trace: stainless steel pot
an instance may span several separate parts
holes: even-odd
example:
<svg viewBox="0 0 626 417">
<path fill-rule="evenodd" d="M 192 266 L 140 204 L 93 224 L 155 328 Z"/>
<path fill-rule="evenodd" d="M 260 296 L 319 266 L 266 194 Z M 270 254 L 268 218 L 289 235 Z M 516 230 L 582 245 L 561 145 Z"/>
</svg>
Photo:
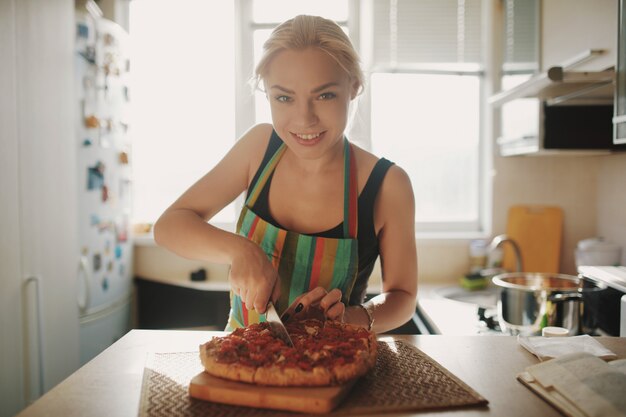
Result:
<svg viewBox="0 0 626 417">
<path fill-rule="evenodd" d="M 499 323 L 503 332 L 512 334 L 533 335 L 540 334 L 543 327 L 550 326 L 555 326 L 567 328 L 571 336 L 581 333 L 581 318 L 584 313 L 583 302 L 583 295 L 591 292 L 605 290 L 607 286 L 602 283 L 585 278 L 562 274 L 542 273 L 520 273 L 508 273 L 496 275 L 491 281 L 500 289 L 497 305 Z"/>
</svg>

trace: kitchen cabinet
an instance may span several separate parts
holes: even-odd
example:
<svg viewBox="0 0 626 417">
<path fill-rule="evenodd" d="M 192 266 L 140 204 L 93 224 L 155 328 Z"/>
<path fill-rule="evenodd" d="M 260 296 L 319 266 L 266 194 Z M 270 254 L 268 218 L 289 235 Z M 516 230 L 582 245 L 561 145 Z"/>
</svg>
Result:
<svg viewBox="0 0 626 417">
<path fill-rule="evenodd" d="M 137 276 L 134 281 L 135 285 L 137 320 L 137 327 L 143 329 L 197 328 L 202 327 L 207 329 L 222 330 L 226 327 L 230 306 L 230 297 L 228 283 L 206 282 L 182 282 L 151 279 Z"/>
<path fill-rule="evenodd" d="M 539 72 L 524 82 L 490 97 L 489 104 L 501 109 L 501 135 L 497 140 L 502 156 L 520 155 L 573 154 L 606 154 L 613 144 L 612 123 L 613 106 L 617 29 L 615 15 L 618 0 L 604 0 L 596 2 L 581 1 L 543 0 L 540 4 L 540 47 Z M 505 59 L 503 84 L 506 84 L 507 64 Z M 507 28 L 506 36 L 508 46 L 510 33 Z"/>
<path fill-rule="evenodd" d="M 545 71 L 587 50 L 600 49 L 604 51 L 600 56 L 596 56 L 576 66 L 576 71 L 599 71 L 604 70 L 615 65 L 617 54 L 617 24 L 616 15 L 618 7 L 618 0 L 541 0 L 541 25 L 540 70 Z"/>
</svg>

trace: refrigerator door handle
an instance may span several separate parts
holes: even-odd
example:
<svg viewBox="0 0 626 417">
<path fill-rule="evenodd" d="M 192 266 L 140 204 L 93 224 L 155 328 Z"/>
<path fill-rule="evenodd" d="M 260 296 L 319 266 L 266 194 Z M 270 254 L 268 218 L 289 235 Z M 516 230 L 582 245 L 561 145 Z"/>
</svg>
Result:
<svg viewBox="0 0 626 417">
<path fill-rule="evenodd" d="M 91 278 L 90 274 L 89 261 L 86 256 L 81 256 L 80 258 L 78 274 L 78 279 L 83 281 L 83 285 L 81 286 L 79 282 L 77 296 L 77 302 L 81 315 L 86 312 L 90 304 L 90 286 Z M 81 287 L 82 287 L 82 294 L 81 293 Z"/>
<path fill-rule="evenodd" d="M 36 346 L 36 351 L 37 360 L 33 360 L 33 355 L 31 351 L 27 356 L 27 364 L 26 369 L 28 373 L 25 378 L 27 398 L 28 403 L 32 403 L 44 393 L 44 368 L 43 341 L 41 295 L 40 290 L 41 284 L 41 280 L 39 276 L 29 276 L 23 280 L 23 296 L 25 309 L 25 313 L 26 320 L 24 321 L 25 333 L 29 339 L 31 329 L 29 317 L 34 316 L 36 323 L 36 332 L 37 344 L 28 343 L 30 346 Z M 29 302 L 30 298 L 27 293 L 28 288 L 30 284 L 35 284 L 35 303 L 36 313 L 32 315 L 32 303 Z M 37 377 L 38 381 L 37 386 L 38 392 L 34 393 L 30 382 L 33 375 L 33 364 L 37 363 Z"/>
</svg>

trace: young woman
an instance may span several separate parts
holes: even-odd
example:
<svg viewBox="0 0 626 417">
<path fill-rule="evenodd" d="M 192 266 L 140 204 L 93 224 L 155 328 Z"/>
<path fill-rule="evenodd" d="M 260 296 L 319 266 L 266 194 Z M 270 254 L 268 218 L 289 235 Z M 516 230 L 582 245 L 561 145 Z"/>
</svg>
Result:
<svg viewBox="0 0 626 417">
<path fill-rule="evenodd" d="M 324 18 L 300 15 L 278 26 L 264 45 L 264 54 L 255 71 L 257 86 L 262 85 L 271 106 L 272 124 L 256 125 L 243 135 L 224 158 L 165 211 L 155 225 L 154 232 L 156 242 L 183 257 L 230 264 L 231 308 L 227 330 L 264 320 L 264 312 L 269 301 L 273 300 L 284 319 L 295 314 L 305 314 L 310 306 L 319 305 L 327 317 L 359 325 L 383 332 L 404 324 L 415 312 L 417 284 L 417 260 L 414 231 L 414 198 L 409 178 L 402 169 L 350 143 L 344 134 L 348 121 L 350 103 L 362 91 L 363 79 L 358 57 L 349 39 L 338 25 Z M 245 190 L 247 197 L 234 234 L 209 225 L 209 220 Z M 378 255 L 381 259 L 383 282 L 382 293 L 363 304 L 368 280 Z"/>
</svg>

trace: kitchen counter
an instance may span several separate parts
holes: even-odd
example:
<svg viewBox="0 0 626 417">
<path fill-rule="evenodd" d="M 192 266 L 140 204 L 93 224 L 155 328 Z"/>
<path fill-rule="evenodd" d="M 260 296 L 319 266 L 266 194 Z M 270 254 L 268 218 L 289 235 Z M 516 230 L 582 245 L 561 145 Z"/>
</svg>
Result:
<svg viewBox="0 0 626 417">
<path fill-rule="evenodd" d="M 144 365 L 148 352 L 184 352 L 195 351 L 201 343 L 223 332 L 160 330 L 133 330 L 47 393 L 17 416 L 23 417 L 58 416 L 100 416 L 113 417 L 120 416 L 137 417 Z M 561 416 L 557 411 L 517 381 L 515 375 L 526 367 L 537 362 L 536 358 L 520 346 L 514 336 L 462 336 L 418 335 L 419 336 L 393 336 L 411 343 L 437 361 L 489 401 L 489 408 L 468 408 L 461 410 L 464 416 L 557 416 Z M 622 358 L 626 358 L 626 338 L 601 337 L 597 340 Z M 415 413 L 393 413 L 398 416 L 459 415 L 459 410 L 447 410 Z"/>
</svg>

